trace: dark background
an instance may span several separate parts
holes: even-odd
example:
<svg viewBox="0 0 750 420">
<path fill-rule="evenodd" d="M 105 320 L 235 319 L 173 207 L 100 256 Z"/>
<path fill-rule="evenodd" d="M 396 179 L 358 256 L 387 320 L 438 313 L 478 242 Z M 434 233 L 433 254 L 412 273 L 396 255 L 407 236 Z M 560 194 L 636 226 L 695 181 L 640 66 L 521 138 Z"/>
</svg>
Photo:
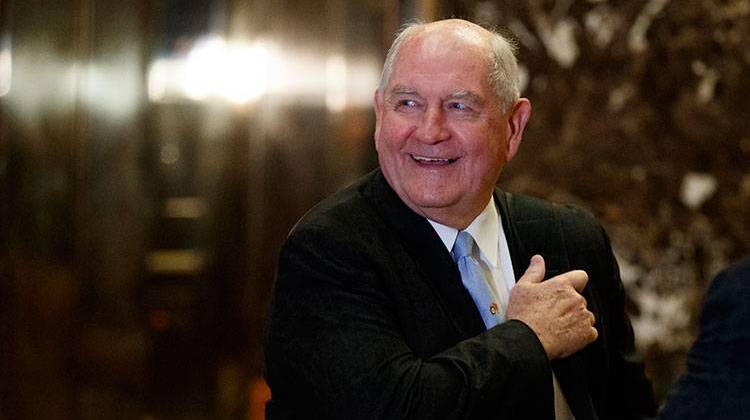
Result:
<svg viewBox="0 0 750 420">
<path fill-rule="evenodd" d="M 506 169 L 500 184 L 505 188 L 588 207 L 602 220 L 612 239 L 628 292 L 637 338 L 660 400 L 684 367 L 706 285 L 715 272 L 750 251 L 750 133 L 747 112 L 750 94 L 750 2 L 746 0 L 544 0 L 520 1 L 418 0 L 407 1 L 195 0 L 0 0 L 0 373 L 0 420 L 117 418 L 158 419 L 258 418 L 268 391 L 261 380 L 263 324 L 279 246 L 295 221 L 314 203 L 374 167 L 372 97 L 382 59 L 396 29 L 406 19 L 458 16 L 500 28 L 517 40 L 525 90 L 535 110 L 519 155 Z M 254 45 L 251 62 L 197 60 L 220 80 L 237 84 L 197 99 L 175 87 L 184 75 L 174 68 L 158 74 L 158 63 L 186 63 L 209 36 L 231 49 Z M 237 102 L 226 98 L 245 86 L 261 89 Z"/>
</svg>

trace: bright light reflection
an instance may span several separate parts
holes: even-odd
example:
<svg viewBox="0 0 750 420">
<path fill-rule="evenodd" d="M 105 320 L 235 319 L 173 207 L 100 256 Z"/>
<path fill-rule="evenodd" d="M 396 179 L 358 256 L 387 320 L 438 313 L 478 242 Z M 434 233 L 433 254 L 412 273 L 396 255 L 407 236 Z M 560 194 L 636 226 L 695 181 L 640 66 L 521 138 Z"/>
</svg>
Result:
<svg viewBox="0 0 750 420">
<path fill-rule="evenodd" d="M 276 62 L 269 45 L 259 42 L 254 44 L 242 43 L 228 43 L 220 37 L 212 37 L 197 42 L 186 58 L 165 58 L 154 61 L 150 68 L 148 86 L 149 97 L 155 101 L 163 101 L 170 97 L 185 97 L 195 100 L 203 100 L 213 97 L 218 97 L 240 104 L 255 101 L 266 93 L 272 82 L 271 77 L 276 70 Z"/>
<path fill-rule="evenodd" d="M 229 42 L 219 37 L 209 37 L 197 42 L 185 57 L 159 58 L 151 64 L 148 79 L 148 94 L 151 101 L 161 102 L 185 98 L 198 101 L 219 98 L 238 104 L 251 103 L 266 95 L 278 98 L 324 105 L 332 112 L 338 112 L 349 106 L 370 106 L 372 93 L 377 85 L 379 74 L 378 64 L 367 60 L 348 61 L 343 55 L 333 55 L 326 58 L 312 52 L 295 51 L 266 42 Z"/>
<path fill-rule="evenodd" d="M 333 112 L 339 112 L 345 109 L 346 105 L 347 71 L 347 64 L 345 58 L 340 55 L 329 57 L 326 63 L 326 105 L 329 110 Z"/>
<path fill-rule="evenodd" d="M 143 80 L 138 76 L 137 57 L 123 57 L 120 62 L 91 63 L 81 66 L 76 65 L 71 70 L 81 78 L 81 99 L 95 113 L 103 114 L 115 120 L 121 120 L 131 117 L 138 107 L 140 99 L 139 87 Z"/>
<path fill-rule="evenodd" d="M 159 102 L 164 100 L 170 93 L 178 90 L 182 79 L 180 63 L 175 60 L 165 59 L 157 59 L 150 67 L 148 78 L 148 95 L 151 100 Z"/>
<path fill-rule="evenodd" d="M 5 96 L 10 92 L 11 85 L 12 63 L 12 58 L 9 43 L 10 42 L 4 41 L 0 47 L 0 97 Z"/>
<path fill-rule="evenodd" d="M 257 100 L 267 91 L 271 84 L 271 76 L 276 70 L 276 63 L 268 48 L 262 44 L 240 45 L 227 51 L 227 60 L 225 70 L 226 76 L 221 82 L 219 90 L 223 96 L 235 103 L 243 103 Z"/>
<path fill-rule="evenodd" d="M 206 98 L 213 93 L 219 93 L 217 88 L 221 82 L 222 76 L 221 74 L 223 66 L 219 64 L 225 60 L 227 47 L 224 41 L 219 38 L 211 38 L 196 44 L 190 52 L 185 63 L 185 80 L 183 86 L 184 93 L 190 98 L 196 100 L 201 100 Z"/>
</svg>

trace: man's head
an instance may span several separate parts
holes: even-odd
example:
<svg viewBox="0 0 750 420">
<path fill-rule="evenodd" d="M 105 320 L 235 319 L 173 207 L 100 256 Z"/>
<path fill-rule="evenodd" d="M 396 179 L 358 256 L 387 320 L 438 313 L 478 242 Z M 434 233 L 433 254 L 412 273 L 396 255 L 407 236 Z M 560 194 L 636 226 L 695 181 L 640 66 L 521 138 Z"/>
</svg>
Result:
<svg viewBox="0 0 750 420">
<path fill-rule="evenodd" d="M 516 153 L 531 110 L 529 102 L 519 97 L 517 66 L 512 48 L 504 38 L 469 22 L 455 19 L 408 26 L 396 39 L 387 56 L 379 89 L 375 94 L 376 116 L 375 142 L 381 167 L 386 178 L 399 196 L 411 209 L 434 221 L 461 229 L 466 227 L 486 206 L 503 167 Z"/>
<path fill-rule="evenodd" d="M 519 77 L 519 72 L 515 56 L 515 47 L 502 35 L 487 30 L 470 22 L 456 19 L 451 19 L 428 24 L 422 23 L 414 23 L 408 24 L 399 31 L 388 52 L 382 70 L 379 86 L 379 92 L 384 92 L 390 79 L 396 59 L 400 51 L 401 46 L 408 40 L 426 30 L 438 30 L 442 27 L 456 25 L 460 31 L 461 25 L 467 36 L 469 31 L 476 30 L 481 32 L 480 36 L 485 37 L 488 43 L 486 60 L 489 70 L 489 81 L 490 85 L 496 93 L 505 111 L 520 98 Z"/>
</svg>

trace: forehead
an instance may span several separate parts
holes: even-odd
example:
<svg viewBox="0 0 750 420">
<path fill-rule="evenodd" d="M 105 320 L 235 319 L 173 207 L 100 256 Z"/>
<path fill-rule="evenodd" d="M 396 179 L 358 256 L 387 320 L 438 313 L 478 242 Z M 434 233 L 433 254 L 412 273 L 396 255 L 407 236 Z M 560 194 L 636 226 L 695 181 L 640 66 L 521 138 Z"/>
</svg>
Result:
<svg viewBox="0 0 750 420">
<path fill-rule="evenodd" d="M 453 91 L 459 90 L 472 91 L 482 94 L 489 88 L 488 48 L 481 38 L 464 32 L 443 32 L 431 31 L 415 35 L 403 44 L 396 59 L 388 90 L 397 85 L 403 85 L 417 87 L 427 85 Z"/>
</svg>

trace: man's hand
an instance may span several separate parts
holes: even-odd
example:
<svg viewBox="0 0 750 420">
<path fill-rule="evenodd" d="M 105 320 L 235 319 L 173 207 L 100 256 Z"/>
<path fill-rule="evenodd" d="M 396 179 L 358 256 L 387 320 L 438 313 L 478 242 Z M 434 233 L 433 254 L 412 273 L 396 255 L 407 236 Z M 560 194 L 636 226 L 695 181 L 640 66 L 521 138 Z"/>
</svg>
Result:
<svg viewBox="0 0 750 420">
<path fill-rule="evenodd" d="M 545 272 L 545 264 L 542 256 L 536 255 L 531 260 L 530 266 L 510 293 L 506 317 L 510 319 L 517 319 L 528 325 L 538 336 L 550 360 L 569 356 L 597 339 L 598 333 L 594 326 L 594 315 L 586 307 L 586 301 L 581 294 L 588 281 L 587 272 L 580 270 L 571 271 L 542 282 Z"/>
</svg>

